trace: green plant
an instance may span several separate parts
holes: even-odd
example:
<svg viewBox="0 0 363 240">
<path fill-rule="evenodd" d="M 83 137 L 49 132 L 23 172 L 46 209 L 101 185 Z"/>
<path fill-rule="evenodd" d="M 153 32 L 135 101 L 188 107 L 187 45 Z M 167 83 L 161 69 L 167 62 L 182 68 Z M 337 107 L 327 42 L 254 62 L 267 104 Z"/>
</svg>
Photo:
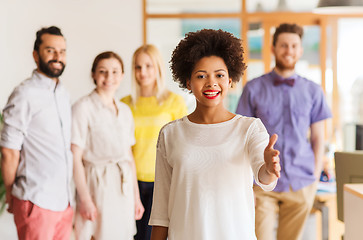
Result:
<svg viewBox="0 0 363 240">
<path fill-rule="evenodd" d="M 6 199 L 5 198 L 6 196 L 5 187 L 2 176 L 1 171 L 1 165 L 0 166 L 0 214 L 4 211 L 6 203 L 5 202 Z M 3 119 L 1 113 L 0 114 L 0 130 L 2 129 Z M 1 158 L 1 153 L 0 155 L 0 160 Z M 0 162 L 1 163 L 1 159 Z"/>
<path fill-rule="evenodd" d="M 2 177 L 2 176 L 0 171 L 0 215 L 4 210 L 6 205 L 5 200 L 6 200 L 5 198 L 6 196 L 5 187 Z"/>
</svg>

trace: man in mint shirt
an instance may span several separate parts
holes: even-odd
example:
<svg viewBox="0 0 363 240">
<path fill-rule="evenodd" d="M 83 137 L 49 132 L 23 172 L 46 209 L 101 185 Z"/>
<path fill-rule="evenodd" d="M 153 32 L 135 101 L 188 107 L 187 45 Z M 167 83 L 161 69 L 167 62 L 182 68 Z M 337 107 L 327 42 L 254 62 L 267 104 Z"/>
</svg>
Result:
<svg viewBox="0 0 363 240">
<path fill-rule="evenodd" d="M 277 28 L 273 38 L 272 51 L 275 57 L 275 68 L 270 72 L 248 82 L 244 88 L 236 112 L 241 115 L 260 118 L 270 134 L 278 134 L 279 138 L 275 146 L 280 152 L 281 176 L 273 192 L 265 192 L 255 185 L 254 190 L 256 198 L 256 235 L 259 240 L 277 239 L 275 235 L 276 222 L 276 211 L 278 215 L 277 240 L 297 240 L 301 238 L 305 222 L 311 210 L 316 192 L 317 181 L 320 176 L 324 151 L 324 120 L 331 117 L 331 113 L 326 101 L 321 87 L 315 83 L 295 73 L 295 65 L 303 53 L 301 40 L 304 30 L 296 24 L 281 24 Z"/>
</svg>

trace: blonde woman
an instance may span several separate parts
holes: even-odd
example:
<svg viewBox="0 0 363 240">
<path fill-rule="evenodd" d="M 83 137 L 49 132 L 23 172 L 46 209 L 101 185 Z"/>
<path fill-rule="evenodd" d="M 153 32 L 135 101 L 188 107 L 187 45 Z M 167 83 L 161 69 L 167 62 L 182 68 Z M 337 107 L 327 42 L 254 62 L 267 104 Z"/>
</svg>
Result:
<svg viewBox="0 0 363 240">
<path fill-rule="evenodd" d="M 143 45 L 136 50 L 133 56 L 132 65 L 132 94 L 122 99 L 123 102 L 129 105 L 132 111 L 135 123 L 135 133 L 136 143 L 132 148 L 135 161 L 141 200 L 145 210 L 144 214 L 141 220 L 137 221 L 137 231 L 136 240 L 149 240 L 151 236 L 151 228 L 148 224 L 151 210 L 155 173 L 156 144 L 160 129 L 169 122 L 180 118 L 187 114 L 187 109 L 182 97 L 166 89 L 165 85 L 164 66 L 160 53 L 156 47 L 152 45 Z"/>
<path fill-rule="evenodd" d="M 83 240 L 95 239 L 100 240 L 116 239 L 121 240 L 131 240 L 136 232 L 135 219 L 140 219 L 144 210 L 140 200 L 134 161 L 132 156 L 131 147 L 135 142 L 132 113 L 126 105 L 116 100 L 114 96 L 124 75 L 123 61 L 115 52 L 103 52 L 95 58 L 92 68 L 92 77 L 96 86 L 94 90 L 88 95 L 83 97 L 74 104 L 72 110 L 72 143 L 71 148 L 74 158 L 74 179 L 77 190 L 77 203 L 75 225 L 76 238 Z"/>
</svg>

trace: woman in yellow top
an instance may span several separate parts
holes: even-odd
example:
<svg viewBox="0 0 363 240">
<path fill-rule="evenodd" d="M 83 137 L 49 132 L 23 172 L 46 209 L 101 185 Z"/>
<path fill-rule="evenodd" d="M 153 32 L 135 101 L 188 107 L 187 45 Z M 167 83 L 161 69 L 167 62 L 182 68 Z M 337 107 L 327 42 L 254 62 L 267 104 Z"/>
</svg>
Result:
<svg viewBox="0 0 363 240">
<path fill-rule="evenodd" d="M 151 228 L 148 224 L 151 210 L 155 172 L 156 145 L 159 132 L 162 127 L 169 122 L 180 118 L 187 114 L 187 109 L 184 101 L 182 97 L 166 89 L 165 84 L 165 76 L 164 65 L 160 53 L 156 47 L 152 45 L 143 45 L 136 50 L 133 56 L 132 65 L 132 94 L 120 100 L 128 104 L 132 111 L 135 123 L 135 133 L 136 143 L 132 148 L 135 161 L 141 200 L 145 210 L 142 219 L 137 221 L 137 233 L 134 240 L 149 240 L 151 236 Z"/>
</svg>

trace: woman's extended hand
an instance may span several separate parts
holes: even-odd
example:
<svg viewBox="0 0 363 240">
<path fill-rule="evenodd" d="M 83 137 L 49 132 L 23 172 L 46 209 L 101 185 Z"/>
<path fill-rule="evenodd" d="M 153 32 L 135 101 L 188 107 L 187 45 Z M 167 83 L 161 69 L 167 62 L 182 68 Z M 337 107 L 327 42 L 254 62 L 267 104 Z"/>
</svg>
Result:
<svg viewBox="0 0 363 240">
<path fill-rule="evenodd" d="M 275 175 L 278 179 L 280 177 L 280 173 L 281 169 L 279 156 L 280 152 L 278 150 L 274 149 L 274 146 L 277 140 L 278 136 L 277 134 L 273 134 L 271 137 L 269 142 L 267 146 L 264 151 L 264 159 L 266 167 L 266 172 L 271 175 Z"/>
</svg>

